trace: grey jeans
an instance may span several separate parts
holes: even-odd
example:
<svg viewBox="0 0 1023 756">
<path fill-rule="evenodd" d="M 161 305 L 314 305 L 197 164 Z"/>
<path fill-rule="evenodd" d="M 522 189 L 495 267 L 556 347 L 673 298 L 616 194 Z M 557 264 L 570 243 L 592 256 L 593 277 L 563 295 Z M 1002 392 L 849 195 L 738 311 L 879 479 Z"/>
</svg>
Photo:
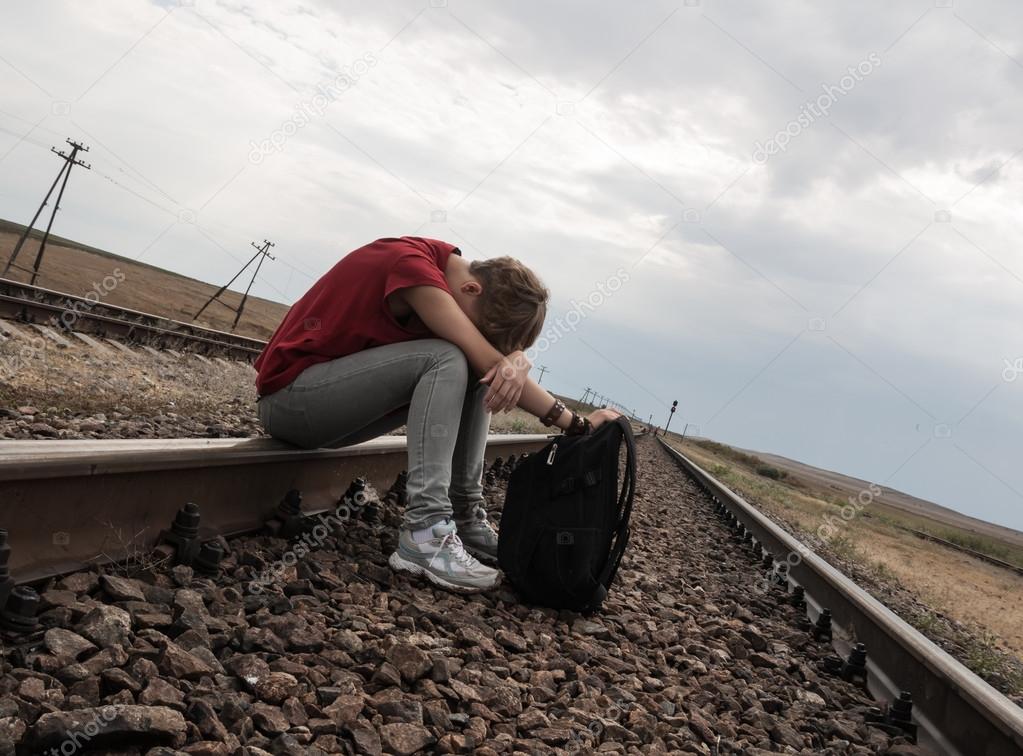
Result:
<svg viewBox="0 0 1023 756">
<path fill-rule="evenodd" d="M 288 386 L 258 401 L 259 417 L 266 431 L 276 438 L 306 448 L 337 447 L 360 443 L 407 424 L 408 454 L 408 503 L 404 517 L 405 526 L 416 530 L 451 517 L 462 523 L 472 519 L 483 500 L 482 478 L 490 415 L 482 403 L 487 386 L 473 381 L 463 353 L 457 346 L 441 339 L 421 339 L 373 348 L 307 368 Z"/>
</svg>

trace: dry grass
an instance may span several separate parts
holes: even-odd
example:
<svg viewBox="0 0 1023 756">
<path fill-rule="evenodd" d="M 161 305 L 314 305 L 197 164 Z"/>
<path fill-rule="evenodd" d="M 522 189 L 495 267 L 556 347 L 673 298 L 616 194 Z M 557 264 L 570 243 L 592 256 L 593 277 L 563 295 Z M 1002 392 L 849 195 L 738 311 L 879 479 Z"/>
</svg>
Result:
<svg viewBox="0 0 1023 756">
<path fill-rule="evenodd" d="M 169 564 L 172 554 L 163 554 L 154 550 L 145 537 L 148 528 L 144 527 L 136 532 L 126 531 L 123 527 L 112 522 L 103 523 L 107 531 L 104 544 L 94 561 L 104 566 L 108 572 L 131 578 L 150 573 Z"/>
<path fill-rule="evenodd" d="M 44 350 L 26 352 L 18 338 L 0 344 L 0 357 L 19 354 L 18 369 L 0 384 L 0 407 L 14 408 L 31 404 L 49 416 L 130 415 L 149 416 L 161 415 L 181 418 L 181 435 L 201 433 L 210 423 L 236 424 L 255 417 L 254 371 L 248 364 L 237 362 L 204 362 L 189 356 L 182 359 L 158 358 L 142 353 L 132 358 L 113 352 L 102 355 L 85 346 L 65 349 L 49 346 Z M 196 433 L 189 433 L 185 423 L 194 423 Z"/>
<path fill-rule="evenodd" d="M 251 435 L 257 434 L 254 380 L 255 372 L 248 364 L 240 362 L 203 362 L 189 355 L 181 359 L 159 358 L 140 352 L 135 359 L 116 353 L 100 355 L 84 345 L 61 349 L 51 345 L 40 351 L 25 351 L 21 340 L 12 339 L 0 344 L 0 360 L 18 354 L 18 370 L 0 382 L 0 408 L 14 408 L 31 405 L 51 416 L 89 416 L 93 415 L 158 416 L 178 418 L 166 428 L 181 436 L 206 435 L 210 425 L 249 429 Z M 492 416 L 491 433 L 549 433 L 537 418 L 519 409 Z"/>
<path fill-rule="evenodd" d="M 491 433 L 538 434 L 547 433 L 551 431 L 543 425 L 538 418 L 518 408 L 506 413 L 502 413 L 492 416 L 491 425 Z"/>
<path fill-rule="evenodd" d="M 882 496 L 867 505 L 858 515 L 846 523 L 840 513 L 847 500 L 834 498 L 832 492 L 791 475 L 787 481 L 771 480 L 756 472 L 758 459 L 742 453 L 724 453 L 715 445 L 685 442 L 683 452 L 736 492 L 794 530 L 816 550 L 864 568 L 879 584 L 908 589 L 933 611 L 916 611 L 906 618 L 924 632 L 936 626 L 938 614 L 964 626 L 948 628 L 956 644 L 966 649 L 961 660 L 981 675 L 1001 674 L 1008 688 L 1023 693 L 1023 681 L 1016 668 L 1007 668 L 1000 651 L 1023 659 L 1023 576 L 910 534 L 906 527 L 969 537 L 974 535 L 939 523 L 886 506 Z M 822 540 L 820 536 L 825 514 L 844 523 L 837 534 Z M 1013 557 L 1017 554 L 1015 545 L 992 541 L 987 547 Z"/>
</svg>

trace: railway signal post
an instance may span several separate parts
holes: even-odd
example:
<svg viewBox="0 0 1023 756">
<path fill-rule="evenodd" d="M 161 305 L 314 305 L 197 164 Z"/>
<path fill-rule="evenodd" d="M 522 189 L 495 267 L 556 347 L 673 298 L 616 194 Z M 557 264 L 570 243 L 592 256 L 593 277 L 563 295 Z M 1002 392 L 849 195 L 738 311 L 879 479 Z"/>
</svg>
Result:
<svg viewBox="0 0 1023 756">
<path fill-rule="evenodd" d="M 670 410 L 669 417 L 666 423 L 665 428 L 662 434 L 665 437 L 667 437 L 668 427 L 675 412 L 676 412 L 678 402 L 676 399 L 672 404 Z"/>
</svg>

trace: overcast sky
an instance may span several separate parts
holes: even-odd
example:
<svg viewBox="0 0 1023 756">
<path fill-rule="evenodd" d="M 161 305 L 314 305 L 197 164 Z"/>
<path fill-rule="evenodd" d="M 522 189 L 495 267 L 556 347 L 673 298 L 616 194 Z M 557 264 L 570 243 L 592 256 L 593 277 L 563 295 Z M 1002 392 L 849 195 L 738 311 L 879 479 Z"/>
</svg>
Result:
<svg viewBox="0 0 1023 756">
<path fill-rule="evenodd" d="M 92 171 L 74 170 L 54 232 L 218 284 L 226 282 L 249 256 L 249 241 L 274 240 L 277 260 L 267 264 L 254 292 L 290 304 L 344 253 L 377 237 L 413 234 L 449 239 L 472 258 L 512 254 L 536 269 L 554 292 L 551 319 L 569 323 L 536 359 L 550 389 L 580 397 L 588 386 L 663 424 L 672 399 L 680 402 L 672 429 L 691 423 L 704 435 L 883 483 L 989 520 L 1023 529 L 1023 338 L 1023 219 L 1018 211 L 1023 169 L 1023 5 L 1001 0 L 921 0 L 892 2 L 481 2 L 430 0 L 250 3 L 231 0 L 14 3 L 8 0 L 0 12 L 0 217 L 27 223 L 60 166 L 49 148 L 70 136 L 88 144 Z M 567 315 L 588 297 L 599 306 Z"/>
</svg>

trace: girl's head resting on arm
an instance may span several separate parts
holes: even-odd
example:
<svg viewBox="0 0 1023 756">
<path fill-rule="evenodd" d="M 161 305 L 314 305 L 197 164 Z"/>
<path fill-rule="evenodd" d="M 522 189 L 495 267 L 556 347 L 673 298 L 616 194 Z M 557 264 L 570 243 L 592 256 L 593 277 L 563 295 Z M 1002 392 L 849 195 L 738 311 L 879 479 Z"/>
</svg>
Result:
<svg viewBox="0 0 1023 756">
<path fill-rule="evenodd" d="M 541 333 L 545 318 L 549 292 L 537 275 L 522 263 L 512 257 L 498 257 L 480 261 L 472 261 L 468 267 L 468 277 L 453 289 L 454 298 L 489 342 L 503 354 L 525 349 L 532 345 Z"/>
</svg>

